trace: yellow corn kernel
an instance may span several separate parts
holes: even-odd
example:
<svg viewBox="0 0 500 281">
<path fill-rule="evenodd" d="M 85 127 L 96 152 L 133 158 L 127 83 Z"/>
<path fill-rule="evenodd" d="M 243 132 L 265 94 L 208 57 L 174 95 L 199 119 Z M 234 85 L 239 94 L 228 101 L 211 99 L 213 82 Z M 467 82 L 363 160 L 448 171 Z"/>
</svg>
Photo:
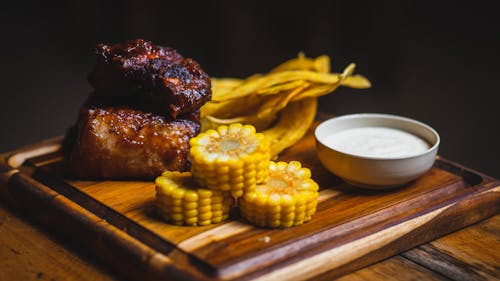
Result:
<svg viewBox="0 0 500 281">
<path fill-rule="evenodd" d="M 175 225 L 186 225 L 197 226 L 218 223 L 228 218 L 230 209 L 234 205 L 234 201 L 230 193 L 214 190 L 200 188 L 190 172 L 185 172 L 167 171 L 155 180 L 156 186 L 156 198 L 155 203 L 156 209 L 160 216 Z"/>
<path fill-rule="evenodd" d="M 239 200 L 241 216 L 249 222 L 258 226 L 272 228 L 297 226 L 305 222 L 309 221 L 316 210 L 318 194 L 318 184 L 311 179 L 311 173 L 309 169 L 302 167 L 300 162 L 296 161 L 291 161 L 290 163 L 269 161 L 269 174 L 265 182 L 257 185 L 255 189 L 244 194 Z"/>
<path fill-rule="evenodd" d="M 261 133 L 256 133 L 255 128 L 251 125 L 243 125 L 239 123 L 235 123 L 228 126 L 223 125 L 218 127 L 217 130 L 208 130 L 191 139 L 190 147 L 191 172 L 200 185 L 213 190 L 230 191 L 235 199 L 239 198 L 246 192 L 253 190 L 257 184 L 263 182 L 268 174 L 268 166 L 267 164 L 270 159 L 269 144 L 265 137 Z"/>
</svg>

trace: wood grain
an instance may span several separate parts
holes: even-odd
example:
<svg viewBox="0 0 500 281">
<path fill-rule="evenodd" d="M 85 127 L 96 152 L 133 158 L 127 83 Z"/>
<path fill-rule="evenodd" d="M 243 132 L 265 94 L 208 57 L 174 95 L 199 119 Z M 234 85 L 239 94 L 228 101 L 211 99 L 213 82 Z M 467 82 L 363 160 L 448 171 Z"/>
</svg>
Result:
<svg viewBox="0 0 500 281">
<path fill-rule="evenodd" d="M 500 211 L 500 188 L 498 182 L 489 177 L 442 159 L 424 176 L 402 188 L 383 192 L 364 191 L 345 184 L 324 169 L 315 155 L 313 138 L 311 130 L 306 137 L 282 156 L 283 160 L 300 160 L 313 171 L 313 177 L 320 185 L 320 201 L 317 212 L 311 221 L 299 227 L 275 230 L 253 227 L 237 216 L 222 224 L 202 227 L 184 227 L 167 224 L 156 216 L 152 207 L 154 196 L 154 184 L 150 181 L 109 181 L 95 182 L 74 180 L 66 172 L 57 152 L 35 146 L 37 153 L 26 151 L 21 152 L 31 157 L 18 171 L 8 175 L 9 189 L 1 195 L 11 197 L 16 204 L 29 207 L 33 217 L 89 247 L 91 252 L 117 270 L 124 270 L 132 276 L 168 277 L 181 280 L 236 280 L 253 279 L 268 280 L 275 279 L 294 280 L 318 277 L 338 277 L 495 214 Z M 11 154 L 17 164 L 21 158 L 16 154 Z"/>
<path fill-rule="evenodd" d="M 419 265 L 407 259 L 400 256 L 395 257 L 381 262 L 369 267 L 356 271 L 352 273 L 336 279 L 338 281 L 352 281 L 375 280 L 393 281 L 406 280 L 426 280 L 430 281 L 437 280 L 451 280 L 440 274 Z"/>
<path fill-rule="evenodd" d="M 41 230 L 31 222 L 20 217 L 18 211 L 12 210 L 0 202 L 0 259 L 6 263 L 0 263 L 0 280 L 114 280 L 118 278 L 114 273 L 102 268 L 90 257 L 80 255 L 81 251 L 72 244 L 66 241 L 54 239 L 54 235 Z M 470 268 L 491 267 L 496 268 L 496 276 L 500 271 L 500 254 L 497 250 L 500 246 L 499 236 L 500 232 L 500 215 L 491 218 L 461 230 L 429 243 L 428 245 L 438 241 L 450 251 L 457 253 L 474 251 L 476 257 L 467 259 L 458 268 L 443 266 L 446 261 L 435 255 L 430 258 L 422 255 L 425 264 L 417 263 L 405 257 L 396 256 L 351 273 L 337 279 L 341 281 L 358 280 L 388 281 L 393 280 L 451 280 L 444 276 L 454 276 L 453 280 L 484 280 L 479 278 L 474 279 L 462 273 Z M 482 264 L 485 259 L 494 263 L 488 265 Z M 333 280 L 330 276 L 323 280 Z M 419 252 L 426 248 L 420 247 Z M 318 277 L 311 280 L 319 281 Z M 481 254 L 485 252 L 486 258 Z M 404 252 L 402 256 L 407 256 Z"/>
<path fill-rule="evenodd" d="M 54 237 L 37 228 L 35 228 L 11 210 L 7 208 L 0 202 L 0 261 L 0 280 L 104 280 L 113 280 L 114 277 L 111 273 L 95 264 L 88 261 L 87 257 L 83 257 L 60 246 L 61 240 L 55 240 Z"/>
<path fill-rule="evenodd" d="M 451 235 L 443 237 L 425 245 L 420 246 L 402 254 L 405 257 L 419 264 L 441 273 L 451 279 L 456 280 L 494 280 L 500 278 L 500 216 L 495 216 L 486 222 L 478 224 L 473 227 L 461 230 Z"/>
</svg>

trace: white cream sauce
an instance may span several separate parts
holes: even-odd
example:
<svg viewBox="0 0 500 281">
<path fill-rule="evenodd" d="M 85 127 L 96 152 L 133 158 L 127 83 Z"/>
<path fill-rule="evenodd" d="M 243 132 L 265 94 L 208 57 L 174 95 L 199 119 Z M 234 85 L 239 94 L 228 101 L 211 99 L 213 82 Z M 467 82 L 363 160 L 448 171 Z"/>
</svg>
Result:
<svg viewBox="0 0 500 281">
<path fill-rule="evenodd" d="M 402 130 L 383 127 L 363 127 L 359 128 L 346 129 L 328 136 L 325 140 L 325 145 L 336 150 L 353 155 L 369 157 L 381 157 L 396 158 L 412 156 L 425 152 L 430 148 L 429 144 L 421 138 Z"/>
</svg>

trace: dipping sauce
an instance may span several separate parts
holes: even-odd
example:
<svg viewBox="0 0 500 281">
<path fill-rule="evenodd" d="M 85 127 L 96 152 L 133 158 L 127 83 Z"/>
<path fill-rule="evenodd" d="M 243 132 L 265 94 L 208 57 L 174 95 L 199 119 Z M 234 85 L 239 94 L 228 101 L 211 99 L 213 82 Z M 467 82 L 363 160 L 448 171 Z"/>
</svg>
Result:
<svg viewBox="0 0 500 281">
<path fill-rule="evenodd" d="M 384 127 L 362 127 L 343 130 L 332 134 L 325 138 L 324 144 L 333 149 L 346 153 L 358 156 L 371 157 L 382 157 L 397 158 L 414 156 L 426 151 L 431 147 L 428 143 L 419 137 L 402 130 Z"/>
</svg>

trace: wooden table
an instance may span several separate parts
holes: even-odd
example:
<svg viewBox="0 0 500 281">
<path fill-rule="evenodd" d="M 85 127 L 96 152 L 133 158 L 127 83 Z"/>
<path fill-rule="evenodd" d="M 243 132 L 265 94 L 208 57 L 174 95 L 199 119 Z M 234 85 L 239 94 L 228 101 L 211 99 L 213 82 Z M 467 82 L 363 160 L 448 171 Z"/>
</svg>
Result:
<svg viewBox="0 0 500 281">
<path fill-rule="evenodd" d="M 21 194 L 24 205 L 15 204 L 11 205 L 9 200 L 4 201 L 7 190 L 6 179 L 0 181 L 0 280 L 104 280 L 121 279 L 132 276 L 119 273 L 132 267 L 130 256 L 137 263 L 144 259 L 141 251 L 133 252 L 134 255 L 122 256 L 131 252 L 125 251 L 118 256 L 101 255 L 107 251 L 93 251 L 98 256 L 86 256 L 87 250 L 104 245 L 102 240 L 109 242 L 122 236 L 104 236 L 100 233 L 75 231 L 75 227 L 79 227 L 78 222 L 94 225 L 85 213 L 60 204 L 68 199 L 52 200 L 43 194 L 56 192 L 36 184 L 33 188 L 27 187 L 31 193 Z M 379 261 L 361 269 L 342 276 L 341 280 L 490 280 L 500 279 L 500 214 L 472 225 L 471 223 L 498 213 L 498 181 L 489 179 L 487 188 L 495 187 L 493 193 L 486 193 L 486 197 L 474 197 L 461 203 L 459 211 L 450 213 L 442 218 L 441 223 L 424 226 L 414 233 L 410 240 L 400 240 L 413 245 L 434 239 L 437 233 L 445 234 L 457 229 L 457 225 L 470 225 L 445 236 L 403 252 L 390 248 L 405 249 L 411 248 L 395 244 L 388 244 L 374 252 L 381 258 L 366 259 L 357 267 Z M 314 143 L 310 137 L 304 139 L 287 153 L 295 158 L 309 160 Z M 449 196 L 447 192 L 466 191 L 469 185 L 463 185 L 460 175 L 458 185 L 451 188 L 441 185 L 430 190 L 428 200 L 437 200 Z M 71 221 L 57 219 L 62 213 L 51 213 L 51 227 L 42 224 L 46 217 L 35 215 L 56 207 L 71 212 Z M 425 188 L 426 179 L 398 192 L 392 192 L 380 197 L 385 199 L 409 193 L 416 188 Z M 20 162 L 11 166 L 16 167 L 26 158 L 34 157 L 30 153 L 35 150 L 31 148 L 15 154 L 10 162 Z M 56 158 L 57 154 L 49 157 L 33 158 L 26 168 L 42 166 Z M 28 195 L 33 199 L 48 198 L 49 205 L 40 205 L 32 210 L 25 199 L 24 195 Z M 415 208 L 423 201 L 417 196 L 411 204 L 401 203 L 388 212 L 396 212 L 402 208 Z M 98 259 L 113 263 L 114 258 L 120 259 L 120 270 L 111 271 L 111 267 L 99 264 Z M 40 151 L 51 151 L 57 142 L 50 141 L 33 146 Z M 428 175 L 427 179 L 440 175 L 454 179 L 458 176 L 436 169 Z M 317 213 L 314 222 L 321 222 L 326 217 L 324 208 L 322 215 Z M 326 273 L 321 275 L 321 280 L 331 280 L 331 275 Z M 0 171 L 6 177 L 10 177 L 9 167 Z M 98 219 L 99 226 L 106 226 L 109 221 Z M 364 240 L 363 244 L 359 244 L 356 252 L 372 240 Z M 61 230 L 72 231 L 72 236 L 68 238 Z M 311 252 L 301 249 L 300 254 L 307 257 Z M 316 225 L 310 223 L 299 230 L 305 230 Z M 125 244 L 118 244 L 113 250 L 121 250 Z M 431 237 L 426 240 L 418 240 L 420 235 Z M 464 177 L 470 177 L 474 174 L 465 172 Z M 326 190 L 326 195 L 331 194 L 332 190 Z M 352 198 L 363 197 L 360 193 Z M 470 187 L 474 190 L 484 190 L 480 188 Z M 441 160 L 441 165 L 448 165 Z M 335 261 L 328 259 L 321 262 Z M 388 223 L 385 217 L 383 224 Z M 391 257 L 395 252 L 400 254 Z M 459 170 L 460 166 L 452 166 Z M 467 180 L 475 181 L 473 177 Z M 94 185 L 88 185 L 86 190 Z M 374 202 L 371 196 L 369 202 Z M 415 216 L 423 215 L 417 212 Z M 63 222 L 74 223 L 69 225 Z M 289 278 L 289 272 L 285 272 Z"/>
<path fill-rule="evenodd" d="M 405 252 L 342 277 L 340 280 L 488 280 L 500 279 L 500 214 L 491 218 Z M 2 202 L 0 206 L 0 262 L 0 280 L 114 280 L 123 278 L 119 273 L 110 271 L 97 263 L 90 257 L 80 255 L 78 245 L 74 245 L 63 239 L 45 231 L 32 221 L 19 215 L 18 211 L 13 209 Z"/>
</svg>

